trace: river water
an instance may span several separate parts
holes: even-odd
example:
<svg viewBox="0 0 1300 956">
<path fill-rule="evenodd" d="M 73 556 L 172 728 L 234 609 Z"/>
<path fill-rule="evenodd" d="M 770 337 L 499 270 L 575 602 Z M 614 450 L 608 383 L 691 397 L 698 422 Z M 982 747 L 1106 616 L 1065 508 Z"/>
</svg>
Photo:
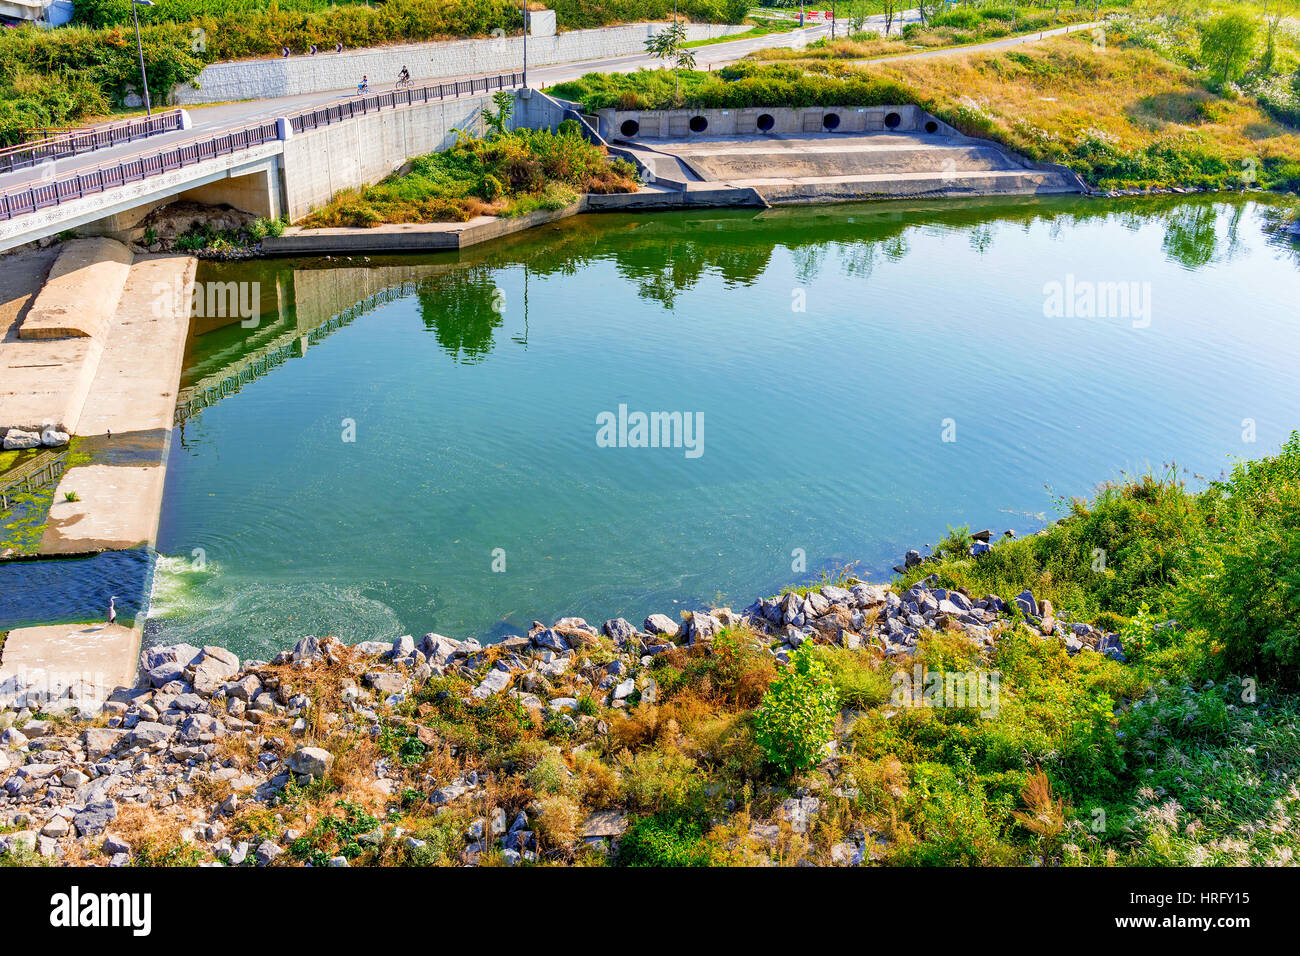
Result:
<svg viewBox="0 0 1300 956">
<path fill-rule="evenodd" d="M 1300 255 L 1264 229 L 1268 206 L 1252 199 L 1060 200 L 886 204 L 580 217 L 460 254 L 204 265 L 201 283 L 239 283 L 256 315 L 196 317 L 183 384 L 201 396 L 172 446 L 147 639 L 223 644 L 246 656 L 263 656 L 310 632 L 355 641 L 429 632 L 489 640 L 565 614 L 633 619 L 719 602 L 736 606 L 850 562 L 880 581 L 906 549 L 935 543 L 951 525 L 1030 533 L 1060 514 L 1060 501 L 1127 474 L 1173 467 L 1193 486 L 1218 476 L 1234 459 L 1271 453 L 1300 422 Z M 654 420 L 661 447 L 639 447 L 638 413 L 669 413 Z"/>
</svg>

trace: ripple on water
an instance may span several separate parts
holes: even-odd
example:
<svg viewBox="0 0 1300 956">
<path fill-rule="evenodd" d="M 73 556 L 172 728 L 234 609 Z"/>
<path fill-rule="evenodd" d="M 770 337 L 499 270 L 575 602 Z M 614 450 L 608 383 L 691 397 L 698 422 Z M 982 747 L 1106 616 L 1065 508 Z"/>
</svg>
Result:
<svg viewBox="0 0 1300 956">
<path fill-rule="evenodd" d="M 165 557 L 159 561 L 145 633 L 146 646 L 183 642 L 197 646 L 238 644 L 240 656 L 268 658 L 308 634 L 333 635 L 349 644 L 367 640 L 392 640 L 404 633 L 397 614 L 384 600 L 371 594 L 380 588 L 307 581 L 264 582 L 226 573 L 217 562 L 199 568 L 190 560 L 178 557 Z M 240 640 L 232 642 L 232 628 L 237 629 Z"/>
</svg>

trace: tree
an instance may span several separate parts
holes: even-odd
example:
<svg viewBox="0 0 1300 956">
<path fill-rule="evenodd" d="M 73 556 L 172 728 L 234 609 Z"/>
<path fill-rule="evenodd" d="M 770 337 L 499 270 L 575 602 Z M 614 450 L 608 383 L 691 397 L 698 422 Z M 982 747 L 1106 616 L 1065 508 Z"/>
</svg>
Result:
<svg viewBox="0 0 1300 956">
<path fill-rule="evenodd" d="M 897 0 L 883 0 L 882 7 L 882 12 L 885 19 L 885 35 L 887 38 L 890 34 L 892 23 L 897 13 Z"/>
<path fill-rule="evenodd" d="M 1280 24 L 1281 16 L 1274 16 L 1266 19 L 1266 38 L 1265 49 L 1261 57 L 1258 72 L 1260 76 L 1267 78 L 1275 73 L 1276 63 L 1276 34 Z"/>
<path fill-rule="evenodd" d="M 1202 61 L 1218 75 L 1220 83 L 1228 83 L 1241 77 L 1244 73 L 1254 48 L 1257 24 L 1251 16 L 1238 12 L 1229 12 L 1213 18 L 1200 27 L 1200 53 Z"/>
<path fill-rule="evenodd" d="M 687 39 L 687 32 L 684 23 L 675 20 L 671 26 L 652 35 L 645 42 L 646 51 L 654 58 L 673 61 L 674 67 L 675 98 L 680 99 L 680 88 L 677 73 L 681 68 L 694 69 L 696 64 L 694 52 L 685 46 Z"/>
<path fill-rule="evenodd" d="M 514 92 L 507 90 L 502 90 L 493 94 L 493 102 L 497 108 L 495 112 L 486 108 L 483 113 L 484 121 L 489 131 L 489 138 L 494 138 L 505 134 L 514 109 Z"/>
</svg>

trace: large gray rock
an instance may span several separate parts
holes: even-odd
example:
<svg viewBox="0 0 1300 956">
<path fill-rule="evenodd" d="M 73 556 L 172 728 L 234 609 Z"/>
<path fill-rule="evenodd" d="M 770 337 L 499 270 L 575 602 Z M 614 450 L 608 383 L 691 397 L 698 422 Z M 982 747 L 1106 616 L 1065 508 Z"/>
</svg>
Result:
<svg viewBox="0 0 1300 956">
<path fill-rule="evenodd" d="M 184 666 L 177 661 L 169 661 L 158 664 L 148 672 L 150 684 L 156 688 L 160 688 L 172 682 L 184 679 Z"/>
<path fill-rule="evenodd" d="M 501 670 L 492 670 L 471 693 L 475 698 L 484 700 L 504 690 L 509 686 L 511 678 L 508 672 Z"/>
<path fill-rule="evenodd" d="M 40 436 L 41 444 L 46 447 L 61 447 L 68 444 L 70 440 L 70 435 L 66 432 L 61 430 L 56 427 L 51 425 L 44 428 L 41 432 Z"/>
<path fill-rule="evenodd" d="M 38 433 L 25 431 L 17 429 L 10 429 L 3 438 L 3 450 L 7 451 L 18 450 L 26 450 L 39 447 L 42 439 Z"/>
<path fill-rule="evenodd" d="M 323 778 L 328 772 L 334 761 L 334 756 L 329 752 L 321 748 L 313 747 L 301 747 L 290 756 L 288 763 L 289 769 L 295 774 L 316 779 Z"/>
<path fill-rule="evenodd" d="M 377 692 L 386 697 L 397 694 L 406 694 L 410 688 L 410 680 L 401 674 L 390 672 L 372 672 L 365 675 L 366 682 Z"/>
<path fill-rule="evenodd" d="M 533 645 L 540 649 L 560 652 L 569 649 L 569 644 L 566 638 L 557 631 L 551 628 L 544 628 L 532 634 L 531 639 Z"/>
<path fill-rule="evenodd" d="M 401 661 L 411 656 L 415 651 L 415 643 L 412 635 L 404 635 L 395 639 L 392 644 L 391 651 L 391 658 L 395 661 Z"/>
<path fill-rule="evenodd" d="M 463 643 L 435 633 L 427 633 L 423 639 L 420 646 L 432 663 L 443 665 L 456 658 L 466 656 L 470 652 Z"/>
<path fill-rule="evenodd" d="M 88 728 L 83 734 L 83 742 L 86 752 L 87 758 L 92 761 L 98 760 L 115 750 L 126 735 L 126 731 L 113 728 Z"/>
<path fill-rule="evenodd" d="M 325 655 L 322 643 L 316 636 L 308 636 L 299 640 L 295 645 L 292 651 L 292 661 L 317 661 L 323 659 Z"/>
<path fill-rule="evenodd" d="M 83 836 L 97 834 L 103 832 L 111 821 L 117 817 L 117 807 L 112 801 L 106 800 L 90 804 L 74 815 L 73 822 L 79 834 Z"/>
<path fill-rule="evenodd" d="M 170 740 L 175 735 L 175 728 L 158 722 L 150 721 L 141 721 L 129 732 L 128 741 L 129 746 L 148 747 Z"/>
<path fill-rule="evenodd" d="M 636 639 L 637 631 L 628 621 L 620 617 L 605 622 L 603 629 L 605 634 L 620 645 Z"/>
<path fill-rule="evenodd" d="M 169 645 L 163 645 L 147 648 L 141 652 L 141 668 L 148 673 L 161 664 L 172 662 L 178 663 L 183 667 L 187 667 L 196 662 L 203 652 L 199 648 L 183 643 Z"/>
<path fill-rule="evenodd" d="M 692 644 L 697 641 L 711 640 L 722 630 L 722 624 L 714 615 L 701 612 L 695 612 L 688 618 L 683 627 L 687 643 Z"/>
<path fill-rule="evenodd" d="M 659 635 L 670 638 L 676 637 L 680 631 L 680 625 L 664 614 L 652 614 L 645 619 L 643 626 L 644 630 L 651 634 Z"/>
<path fill-rule="evenodd" d="M 240 658 L 232 652 L 224 648 L 213 646 L 205 646 L 195 666 L 207 668 L 223 680 L 233 679 L 238 673 L 240 668 Z"/>
</svg>

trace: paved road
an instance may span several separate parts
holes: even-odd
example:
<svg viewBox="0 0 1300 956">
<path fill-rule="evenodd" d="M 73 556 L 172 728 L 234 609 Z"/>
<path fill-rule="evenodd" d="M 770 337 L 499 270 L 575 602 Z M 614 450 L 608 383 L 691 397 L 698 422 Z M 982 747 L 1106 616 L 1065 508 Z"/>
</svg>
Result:
<svg viewBox="0 0 1300 956">
<path fill-rule="evenodd" d="M 900 54 L 861 60 L 849 61 L 857 64 L 867 64 L 887 62 L 905 59 L 918 59 L 962 53 L 990 51 L 1036 42 L 1045 39 L 1070 33 L 1090 30 L 1102 24 L 1098 21 L 1067 26 L 1041 32 L 1010 37 L 998 40 L 958 47 L 941 48 L 905 54 Z"/>
<path fill-rule="evenodd" d="M 232 130 L 356 96 L 355 88 L 261 100 L 252 100 L 190 108 L 193 128 L 159 135 L 145 141 L 109 148 L 0 176 L 0 191 L 37 183 L 79 171 L 85 171 L 195 139 L 203 139 Z M 811 42 L 830 34 L 830 24 L 820 24 L 793 31 L 719 43 L 693 48 L 699 68 L 719 67 L 736 61 L 757 50 Z M 624 56 L 530 68 L 529 83 L 536 89 L 576 78 L 588 72 L 621 72 L 663 65 L 643 53 Z M 963 47 L 921 51 L 856 62 L 874 63 L 1005 48 L 1096 26 L 1090 23 Z M 469 79 L 478 74 L 449 77 L 417 78 L 414 84 Z M 895 17 L 896 28 L 919 19 L 916 10 Z M 884 17 L 869 17 L 865 28 L 883 31 Z M 388 89 L 387 85 L 374 87 L 376 92 Z"/>
</svg>

